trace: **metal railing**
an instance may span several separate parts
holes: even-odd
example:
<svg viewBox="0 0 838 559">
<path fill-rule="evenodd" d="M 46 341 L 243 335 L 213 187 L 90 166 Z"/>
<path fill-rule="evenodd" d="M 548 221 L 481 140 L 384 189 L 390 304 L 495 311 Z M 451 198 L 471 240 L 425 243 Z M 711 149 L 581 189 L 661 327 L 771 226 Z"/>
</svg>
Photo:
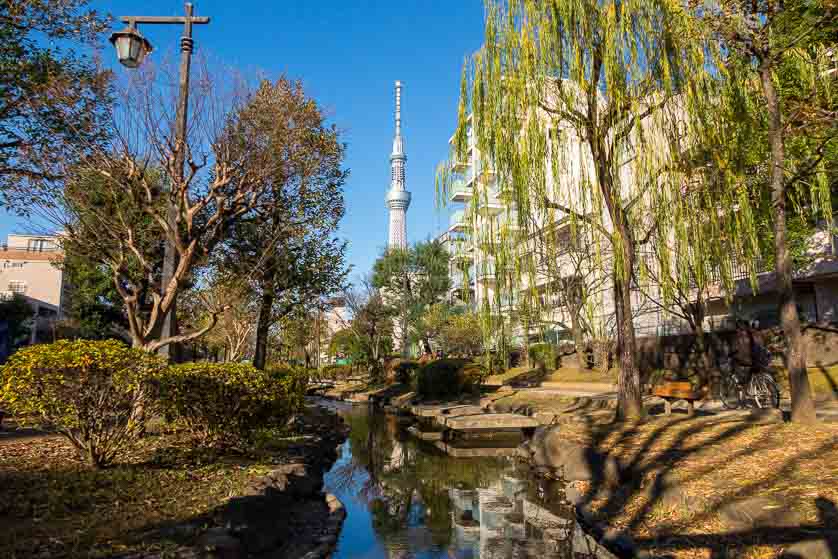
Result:
<svg viewBox="0 0 838 559">
<path fill-rule="evenodd" d="M 494 261 L 484 261 L 479 264 L 477 268 L 477 278 L 491 278 L 495 277 L 496 272 L 495 265 Z"/>
<path fill-rule="evenodd" d="M 450 227 L 461 226 L 466 226 L 466 221 L 465 210 L 460 209 L 454 212 L 450 215 L 449 221 Z"/>
<path fill-rule="evenodd" d="M 464 179 L 460 179 L 456 180 L 452 183 L 451 188 L 449 194 L 451 198 L 453 198 L 459 195 L 468 196 L 472 195 L 472 188 L 469 182 L 470 182 L 468 178 Z"/>
<path fill-rule="evenodd" d="M 55 245 L 50 246 L 34 247 L 26 245 L 16 246 L 3 243 L 4 244 L 0 244 L 0 251 L 4 252 L 13 251 L 36 253 L 47 253 L 60 252 L 61 248 Z"/>
</svg>

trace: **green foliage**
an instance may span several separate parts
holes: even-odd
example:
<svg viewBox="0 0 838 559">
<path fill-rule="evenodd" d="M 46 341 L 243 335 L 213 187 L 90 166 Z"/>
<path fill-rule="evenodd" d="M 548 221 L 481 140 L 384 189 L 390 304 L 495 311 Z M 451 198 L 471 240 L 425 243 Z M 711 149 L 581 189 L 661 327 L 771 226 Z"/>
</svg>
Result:
<svg viewBox="0 0 838 559">
<path fill-rule="evenodd" d="M 66 250 L 61 266 L 68 285 L 72 286 L 72 295 L 69 299 L 67 317 L 75 336 L 87 339 L 103 339 L 115 337 L 114 326 L 127 330 L 128 326 L 122 307 L 122 300 L 113 283 L 111 275 L 107 269 L 93 260 L 70 249 Z"/>
<path fill-rule="evenodd" d="M 320 373 L 322 377 L 334 380 L 343 380 L 353 375 L 353 369 L 351 365 L 331 364 L 333 365 L 328 365 L 322 368 Z"/>
<path fill-rule="evenodd" d="M 346 358 L 353 360 L 360 360 L 361 356 L 361 352 L 357 337 L 351 328 L 344 328 L 334 333 L 329 342 L 328 351 L 329 357 Z"/>
<path fill-rule="evenodd" d="M 166 418 L 185 428 L 203 443 L 224 447 L 240 447 L 252 443 L 259 430 L 283 425 L 303 405 L 308 376 L 306 371 L 292 368 L 279 368 L 271 370 L 259 370 L 248 364 L 198 362 L 171 366 L 158 377 L 159 405 Z"/>
<path fill-rule="evenodd" d="M 380 290 L 371 285 L 368 281 L 364 281 L 360 289 L 346 293 L 346 302 L 352 316 L 348 330 L 354 338 L 352 342 L 352 357 L 353 363 L 366 365 L 374 380 L 379 380 L 383 372 L 384 357 L 392 351 L 393 315 L 393 309 L 385 303 Z"/>
<path fill-rule="evenodd" d="M 440 336 L 444 351 L 448 354 L 466 357 L 473 357 L 479 355 L 484 349 L 484 339 L 479 315 L 473 312 L 451 313 L 446 323 L 441 329 Z"/>
<path fill-rule="evenodd" d="M 420 368 L 420 364 L 416 361 L 408 360 L 401 360 L 395 367 L 395 377 L 397 382 L 406 384 L 411 383 L 416 374 L 417 370 Z"/>
<path fill-rule="evenodd" d="M 449 290 L 451 283 L 449 275 L 449 253 L 442 244 L 435 240 L 418 243 L 407 249 L 389 249 L 373 264 L 372 283 L 375 288 L 385 289 L 388 294 L 387 303 L 400 322 L 406 324 L 408 337 L 423 344 L 426 351 L 430 350 L 428 338 L 423 318 L 428 309 L 443 299 Z"/>
<path fill-rule="evenodd" d="M 248 130 L 259 132 L 269 151 L 262 163 L 270 173 L 258 210 L 250 219 L 238 221 L 226 234 L 227 250 L 221 255 L 222 267 L 251 279 L 252 287 L 261 297 L 257 326 L 254 365 L 262 369 L 266 361 L 268 332 L 271 326 L 295 310 L 320 297 L 332 295 L 344 287 L 348 269 L 345 260 L 347 243 L 334 237 L 345 210 L 343 188 L 350 172 L 343 167 L 346 147 L 337 128 L 328 125 L 322 107 L 306 93 L 301 82 L 282 77 L 275 82 L 263 81 L 253 96 L 254 101 L 241 114 Z"/>
<path fill-rule="evenodd" d="M 551 371 L 557 368 L 557 361 L 559 357 L 556 346 L 546 343 L 537 343 L 529 346 L 529 356 L 532 363 L 537 367 L 543 370 L 547 370 Z"/>
<path fill-rule="evenodd" d="M 150 403 L 152 378 L 165 367 L 158 358 L 142 351 L 129 348 L 117 341 L 62 341 L 51 344 L 41 344 L 18 350 L 0 371 L 0 399 L 13 413 L 25 416 L 35 416 L 40 425 L 54 428 L 67 437 L 89 464 L 97 468 L 107 466 L 133 445 L 143 431 L 144 409 Z"/>
<path fill-rule="evenodd" d="M 464 394 L 477 392 L 486 375 L 486 369 L 480 365 L 465 359 L 441 359 L 428 362 L 419 368 L 416 375 L 416 389 L 420 396 L 427 399 L 434 399 L 460 396 Z"/>
<path fill-rule="evenodd" d="M 483 355 L 482 360 L 487 370 L 492 374 L 496 374 L 503 373 L 507 368 L 509 364 L 509 352 L 505 349 L 501 348 L 501 349 L 487 352 Z"/>
<path fill-rule="evenodd" d="M 0 204 L 24 211 L 46 193 L 44 187 L 51 184 L 61 176 L 61 166 L 76 159 L 105 136 L 106 108 L 109 103 L 109 86 L 110 72 L 101 70 L 89 60 L 75 52 L 56 45 L 70 46 L 74 43 L 93 43 L 108 26 L 107 20 L 86 7 L 87 0 L 26 0 L 0 3 L 0 103 Z"/>
<path fill-rule="evenodd" d="M 0 301 L 0 317 L 7 321 L 9 329 L 10 344 L 12 348 L 16 347 L 25 341 L 30 330 L 34 311 L 27 301 L 25 297 L 19 294 L 15 294 L 11 299 Z"/>
</svg>

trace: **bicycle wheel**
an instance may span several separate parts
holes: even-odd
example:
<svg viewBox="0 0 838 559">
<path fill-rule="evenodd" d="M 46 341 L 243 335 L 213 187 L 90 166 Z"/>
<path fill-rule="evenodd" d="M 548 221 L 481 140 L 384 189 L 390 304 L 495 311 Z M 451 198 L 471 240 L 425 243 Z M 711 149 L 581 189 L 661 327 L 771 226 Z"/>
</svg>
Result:
<svg viewBox="0 0 838 559">
<path fill-rule="evenodd" d="M 721 385 L 721 399 L 724 407 L 728 409 L 736 409 L 741 407 L 741 393 L 738 384 L 733 377 L 729 375 L 724 377 L 723 377 Z"/>
<path fill-rule="evenodd" d="M 758 408 L 779 408 L 780 395 L 779 390 L 773 378 L 769 375 L 765 373 L 756 373 L 751 380 L 751 391 L 754 402 Z"/>
</svg>

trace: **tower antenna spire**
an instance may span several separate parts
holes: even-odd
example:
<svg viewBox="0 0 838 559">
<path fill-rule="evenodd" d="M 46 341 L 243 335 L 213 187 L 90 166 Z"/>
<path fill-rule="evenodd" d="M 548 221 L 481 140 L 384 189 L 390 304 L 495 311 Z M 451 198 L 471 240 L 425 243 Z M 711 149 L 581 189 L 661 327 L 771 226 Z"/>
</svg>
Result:
<svg viewBox="0 0 838 559">
<path fill-rule="evenodd" d="M 402 85 L 401 81 L 396 80 L 395 85 L 395 136 L 401 136 L 401 91 Z"/>
</svg>

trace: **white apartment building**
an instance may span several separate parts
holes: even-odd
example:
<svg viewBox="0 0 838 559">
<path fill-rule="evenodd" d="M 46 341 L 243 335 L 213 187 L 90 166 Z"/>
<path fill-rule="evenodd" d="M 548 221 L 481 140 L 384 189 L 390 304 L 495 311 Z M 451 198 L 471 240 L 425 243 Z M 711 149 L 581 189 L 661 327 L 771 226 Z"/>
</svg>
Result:
<svg viewBox="0 0 838 559">
<path fill-rule="evenodd" d="M 452 164 L 456 176 L 446 193 L 451 209 L 448 229 L 437 238 L 450 248 L 453 285 L 451 297 L 453 301 L 473 301 L 476 305 L 516 324 L 515 336 L 520 342 L 524 337 L 521 302 L 527 299 L 539 301 L 538 326 L 533 326 L 533 315 L 529 315 L 529 339 L 537 332 L 550 331 L 550 339 L 569 338 L 570 311 L 562 302 L 562 281 L 581 276 L 593 286 L 586 298 L 587 321 L 599 336 L 613 339 L 614 315 L 613 289 L 608 268 L 608 256 L 600 250 L 601 265 L 579 258 L 579 250 L 560 251 L 548 275 L 540 271 L 524 273 L 520 269 L 530 255 L 536 255 L 538 240 L 521 236 L 517 208 L 505 195 L 505 189 L 477 146 L 473 129 L 469 129 L 466 157 Z M 734 303 L 728 305 L 720 289 L 706 303 L 705 328 L 709 330 L 730 327 L 735 317 L 756 320 L 763 326 L 776 325 L 776 293 L 771 272 L 760 273 L 758 293 L 751 289 L 748 271 L 734 270 L 736 287 Z M 818 256 L 813 265 L 795 278 L 795 288 L 802 317 L 809 321 L 838 321 L 838 264 L 832 254 L 831 243 L 813 238 L 813 250 Z M 687 333 L 691 330 L 684 320 L 666 311 L 649 297 L 659 295 L 658 287 L 651 283 L 632 292 L 635 329 L 638 337 Z M 579 180 L 584 173 L 594 174 L 583 166 L 591 164 L 582 141 L 571 136 L 559 169 L 563 180 Z M 537 226 L 527 229 L 539 231 L 537 235 L 552 234 L 557 246 L 570 245 L 570 222 L 557 210 L 551 221 L 551 234 Z M 504 246 L 518 244 L 517 254 L 500 263 L 485 248 L 501 239 L 512 239 L 512 243 L 504 242 Z M 564 199 L 563 204 L 574 209 L 585 206 L 582 200 Z M 550 162 L 545 161 L 548 191 L 554 178 Z M 634 191 L 631 175 L 627 173 L 620 181 Z M 502 266 L 511 266 L 514 260 L 517 271 L 503 270 Z M 454 153 L 454 137 L 448 142 Z"/>
<path fill-rule="evenodd" d="M 62 259 L 63 254 L 54 236 L 10 234 L 5 244 L 0 245 L 0 298 L 10 298 L 16 294 L 24 296 L 33 309 L 36 319 L 32 332 L 32 341 L 34 341 L 37 329 L 62 316 L 67 302 L 67 287 L 63 271 L 57 264 Z"/>
</svg>

